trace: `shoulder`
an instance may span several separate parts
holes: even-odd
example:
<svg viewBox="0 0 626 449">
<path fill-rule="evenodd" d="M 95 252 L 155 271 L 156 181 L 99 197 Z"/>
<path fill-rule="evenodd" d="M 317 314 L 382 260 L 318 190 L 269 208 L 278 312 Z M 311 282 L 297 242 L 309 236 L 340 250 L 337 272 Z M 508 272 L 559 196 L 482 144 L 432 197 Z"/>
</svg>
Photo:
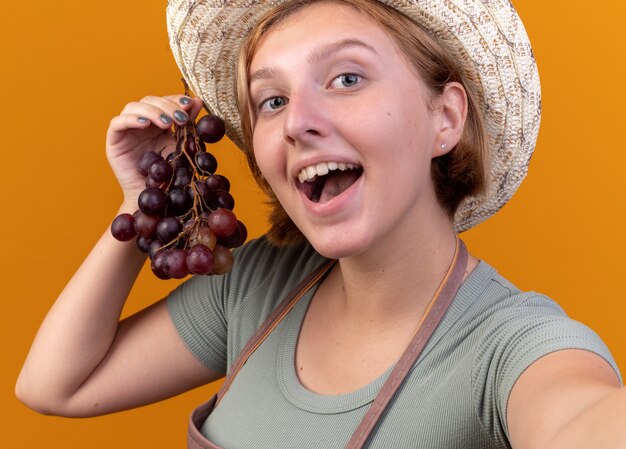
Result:
<svg viewBox="0 0 626 449">
<path fill-rule="evenodd" d="M 232 271 L 225 278 L 227 293 L 230 301 L 240 301 L 246 298 L 254 297 L 256 302 L 265 297 L 271 301 L 282 299 L 285 292 L 289 291 L 304 277 L 327 260 L 319 254 L 307 243 L 285 246 L 278 246 L 270 243 L 265 236 L 249 242 L 234 252 L 235 263 Z M 273 298 L 276 294 L 280 298 Z M 273 297 L 267 298 L 268 294 Z"/>
<path fill-rule="evenodd" d="M 279 277 L 288 282 L 292 278 L 297 280 L 326 260 L 314 250 L 310 244 L 306 243 L 284 246 L 278 246 L 271 243 L 263 236 L 247 243 L 234 251 L 235 264 L 229 278 L 240 280 L 252 277 L 265 279 L 275 277 Z"/>
<path fill-rule="evenodd" d="M 606 347 L 596 333 L 586 325 L 569 317 L 564 310 L 556 301 L 545 295 L 534 291 L 522 291 L 486 264 L 482 263 L 484 272 L 481 292 L 476 296 L 468 310 L 468 314 L 482 317 L 481 335 L 476 355 L 478 359 L 484 357 L 484 362 L 493 362 L 492 358 L 496 353 L 507 361 L 503 366 L 511 367 L 516 364 L 524 364 L 546 354 L 560 349 L 573 348 L 588 349 L 608 358 L 614 363 Z"/>
<path fill-rule="evenodd" d="M 513 387 L 522 374 L 534 363 L 545 356 L 563 350 L 576 349 L 595 354 L 605 360 L 619 376 L 619 370 L 610 352 L 599 336 L 588 326 L 569 317 L 558 303 L 544 294 L 532 291 L 522 291 L 482 261 L 477 274 L 481 277 L 480 287 L 466 310 L 466 320 L 476 320 L 477 335 L 472 366 L 472 388 L 477 410 L 486 429 L 500 441 L 505 441 L 508 433 L 506 414 L 508 400 Z"/>
<path fill-rule="evenodd" d="M 566 317 L 564 310 L 555 301 L 543 294 L 533 291 L 523 291 L 501 275 L 492 267 L 482 260 L 474 270 L 463 283 L 455 299 L 450 312 L 451 317 L 465 327 L 484 334 L 492 334 L 500 328 L 509 324 L 522 321 L 531 317 L 546 319 L 557 317 Z"/>
</svg>

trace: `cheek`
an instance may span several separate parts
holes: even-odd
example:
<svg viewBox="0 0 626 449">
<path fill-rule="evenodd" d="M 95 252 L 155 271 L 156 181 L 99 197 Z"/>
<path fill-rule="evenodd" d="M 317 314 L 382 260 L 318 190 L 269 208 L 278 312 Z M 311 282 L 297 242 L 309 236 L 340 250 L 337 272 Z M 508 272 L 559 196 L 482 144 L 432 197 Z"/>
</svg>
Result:
<svg viewBox="0 0 626 449">
<path fill-rule="evenodd" d="M 272 188 L 277 176 L 284 171 L 285 163 L 283 155 L 280 153 L 279 140 L 275 133 L 270 133 L 261 127 L 257 127 L 254 131 L 253 136 L 253 141 L 254 155 L 257 165 L 265 179 L 269 182 Z"/>
<path fill-rule="evenodd" d="M 361 131 L 358 138 L 365 147 L 372 147 L 377 148 L 376 153 L 380 152 L 385 158 L 406 156 L 407 152 L 414 152 L 421 151 L 422 143 L 424 140 L 423 124 L 415 115 L 415 111 L 409 111 L 396 108 L 386 108 L 378 114 L 371 114 L 363 119 L 359 128 Z"/>
<path fill-rule="evenodd" d="M 411 89 L 389 86 L 385 89 L 381 89 L 374 97 L 369 99 L 365 107 L 359 108 L 358 113 L 354 120 L 363 136 L 372 144 L 375 140 L 379 145 L 384 146 L 390 143 L 409 145 L 414 146 L 420 141 L 425 127 L 423 108 L 419 107 L 420 95 L 419 90 L 415 88 Z M 394 151 L 399 149 L 391 146 L 386 151 Z M 378 105 L 375 110 L 371 104 Z M 403 84 L 398 83 L 401 87 Z"/>
<path fill-rule="evenodd" d="M 433 131 L 435 122 L 426 107 L 416 102 L 412 103 L 406 101 L 393 111 L 388 118 L 389 138 L 398 145 L 394 150 L 405 153 L 406 151 L 419 153 L 415 157 L 418 159 L 430 160 L 431 156 L 431 148 L 434 137 Z"/>
</svg>

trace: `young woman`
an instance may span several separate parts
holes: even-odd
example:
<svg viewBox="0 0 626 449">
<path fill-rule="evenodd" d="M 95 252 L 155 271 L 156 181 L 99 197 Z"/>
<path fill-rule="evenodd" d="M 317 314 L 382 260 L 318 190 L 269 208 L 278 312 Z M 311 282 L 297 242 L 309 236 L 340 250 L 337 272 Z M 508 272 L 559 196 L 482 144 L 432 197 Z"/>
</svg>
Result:
<svg viewBox="0 0 626 449">
<path fill-rule="evenodd" d="M 170 144 L 171 120 L 181 124 L 198 115 L 203 103 L 226 119 L 228 135 L 246 152 L 253 172 L 273 203 L 269 235 L 239 248 L 232 272 L 222 277 L 194 277 L 147 310 L 119 323 L 122 306 L 145 259 L 131 243 L 116 242 L 107 231 L 56 302 L 39 331 L 19 379 L 17 390 L 21 399 L 39 412 L 86 417 L 154 402 L 229 374 L 221 395 L 195 413 L 188 440 L 190 447 L 252 448 L 335 447 L 531 448 L 620 447 L 625 445 L 626 395 L 610 352 L 591 330 L 567 318 L 559 307 L 543 295 L 521 292 L 484 262 L 469 255 L 456 235 L 490 217 L 511 197 L 526 173 L 539 124 L 539 86 L 532 53 L 518 16 L 507 1 L 381 2 L 370 0 L 336 0 L 245 3 L 178 0 L 168 4 L 171 45 L 184 76 L 202 100 L 183 96 L 149 97 L 129 105 L 110 123 L 106 153 L 125 194 L 120 212 L 133 212 L 145 181 L 133 168 L 141 153 Z"/>
</svg>

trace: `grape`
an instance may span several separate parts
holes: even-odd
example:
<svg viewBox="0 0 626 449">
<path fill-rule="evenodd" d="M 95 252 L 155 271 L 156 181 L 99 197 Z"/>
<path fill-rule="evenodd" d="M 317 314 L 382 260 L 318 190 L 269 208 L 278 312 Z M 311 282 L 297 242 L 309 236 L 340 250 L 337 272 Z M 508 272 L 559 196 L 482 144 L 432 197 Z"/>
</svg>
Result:
<svg viewBox="0 0 626 449">
<path fill-rule="evenodd" d="M 175 217 L 166 217 L 160 220 L 156 228 L 156 236 L 158 240 L 164 244 L 168 243 L 172 240 L 177 237 L 182 230 L 182 225 L 179 219 Z"/>
<path fill-rule="evenodd" d="M 135 237 L 136 233 L 134 229 L 134 220 L 132 214 L 125 213 L 117 216 L 113 221 L 111 225 L 111 233 L 117 240 L 122 241 L 128 241 Z"/>
<path fill-rule="evenodd" d="M 206 173 L 213 174 L 217 169 L 218 164 L 216 159 L 211 153 L 205 152 L 201 152 L 196 155 L 195 159 L 196 165 L 200 170 Z"/>
<path fill-rule="evenodd" d="M 150 176 L 149 175 L 146 179 L 146 180 L 145 184 L 147 188 L 155 187 L 156 188 L 160 188 L 163 184 L 164 183 L 155 180 Z"/>
<path fill-rule="evenodd" d="M 200 152 L 206 151 L 205 144 L 201 141 L 197 141 L 193 138 L 188 138 L 184 145 L 184 147 L 187 153 L 192 159 L 195 158 L 196 154 Z"/>
<path fill-rule="evenodd" d="M 206 115 L 199 120 L 196 125 L 196 129 L 199 137 L 205 142 L 210 143 L 214 143 L 220 140 L 225 135 L 225 125 L 223 120 L 219 117 L 215 115 Z"/>
<path fill-rule="evenodd" d="M 194 151 L 194 158 L 196 153 L 202 152 L 206 152 L 206 147 L 205 143 L 200 139 L 192 138 L 187 140 L 186 146 L 189 150 Z"/>
<path fill-rule="evenodd" d="M 230 182 L 225 176 L 217 174 L 209 175 L 206 180 L 207 186 L 212 190 L 219 190 L 230 191 Z"/>
<path fill-rule="evenodd" d="M 163 251 L 156 253 L 153 257 L 151 261 L 151 269 L 156 276 L 161 279 L 166 280 L 172 278 L 166 274 L 164 264 L 165 258 L 168 251 Z"/>
<path fill-rule="evenodd" d="M 163 215 L 167 204 L 167 196 L 161 189 L 154 187 L 150 187 L 141 192 L 138 199 L 138 204 L 141 211 L 147 215 Z"/>
<path fill-rule="evenodd" d="M 203 275 L 210 274 L 214 267 L 214 261 L 213 254 L 210 249 L 203 245 L 198 244 L 194 246 L 188 251 L 186 259 L 186 264 L 190 273 L 194 274 Z"/>
<path fill-rule="evenodd" d="M 187 255 L 187 251 L 180 249 L 173 249 L 165 252 L 164 259 L 162 263 L 164 273 L 171 278 L 179 279 L 183 278 L 189 274 L 189 272 L 186 261 Z"/>
<path fill-rule="evenodd" d="M 230 181 L 225 176 L 217 174 L 218 175 L 214 175 L 218 178 L 219 184 L 218 190 L 222 190 L 228 192 L 230 191 Z"/>
<path fill-rule="evenodd" d="M 151 238 L 138 235 L 136 242 L 138 249 L 144 253 L 148 254 L 150 252 L 150 248 L 153 241 Z"/>
<path fill-rule="evenodd" d="M 219 177 L 218 179 L 216 175 L 210 175 L 206 178 L 205 182 L 207 186 L 210 190 L 217 190 L 219 187 Z"/>
<path fill-rule="evenodd" d="M 196 220 L 190 219 L 183 223 L 183 232 L 191 232 L 191 230 L 195 227 L 196 223 Z"/>
<path fill-rule="evenodd" d="M 188 211 L 192 207 L 193 201 L 189 193 L 182 189 L 178 188 L 172 190 L 167 194 L 168 200 L 168 204 L 172 210 L 176 215 L 181 215 Z"/>
<path fill-rule="evenodd" d="M 173 125 L 172 134 L 175 141 L 175 151 L 168 151 L 167 157 L 162 156 L 168 146 L 146 152 L 137 160 L 136 168 L 145 178 L 146 187 L 138 196 L 138 209 L 133 215 L 123 214 L 115 218 L 111 225 L 111 231 L 115 238 L 126 241 L 136 237 L 136 246 L 150 257 L 152 271 L 160 279 L 183 278 L 189 274 L 200 275 L 224 274 L 232 268 L 233 257 L 229 249 L 240 246 L 247 239 L 247 230 L 232 211 L 236 203 L 230 191 L 230 182 L 225 176 L 217 174 L 218 162 L 214 155 L 206 150 L 206 143 L 215 143 L 223 137 L 225 130 L 224 122 L 217 116 L 209 115 L 200 119 L 196 125 L 190 122 L 182 126 Z"/>
<path fill-rule="evenodd" d="M 197 191 L 200 195 L 203 201 L 207 204 L 211 202 L 212 195 L 210 190 L 204 181 L 195 181 L 194 188 L 191 188 L 190 191 L 193 199 L 193 195 L 194 197 Z"/>
<path fill-rule="evenodd" d="M 181 167 L 176 170 L 174 178 L 173 187 L 176 188 L 183 188 L 190 184 L 192 180 L 193 175 L 190 169 L 185 167 Z"/>
<path fill-rule="evenodd" d="M 153 179 L 158 182 L 164 182 L 169 181 L 171 177 L 173 172 L 172 168 L 168 162 L 161 158 L 153 163 L 150 167 L 149 172 L 149 176 Z"/>
<path fill-rule="evenodd" d="M 137 169 L 144 177 L 147 176 L 151 165 L 158 160 L 163 158 L 158 153 L 151 151 L 145 153 L 138 159 L 137 164 Z"/>
<path fill-rule="evenodd" d="M 207 247 L 212 251 L 215 247 L 217 242 L 217 238 L 215 234 L 207 227 L 200 227 L 193 231 L 189 239 L 189 242 L 192 247 L 198 245 L 202 245 Z"/>
<path fill-rule="evenodd" d="M 186 156 L 182 155 L 182 153 L 178 152 L 173 152 L 167 155 L 166 161 L 171 164 L 175 172 L 176 171 L 181 168 L 190 168 L 190 163 Z"/>
<path fill-rule="evenodd" d="M 161 249 L 163 245 L 158 239 L 154 239 L 150 244 L 148 252 L 150 259 L 154 259 L 156 255 Z"/>
<path fill-rule="evenodd" d="M 233 233 L 237 225 L 237 219 L 234 213 L 228 209 L 218 208 L 209 215 L 208 222 L 209 228 L 214 232 L 216 236 L 228 236 Z"/>
<path fill-rule="evenodd" d="M 222 190 L 218 190 L 214 192 L 211 204 L 214 205 L 214 208 L 223 208 L 233 210 L 235 204 L 234 199 L 230 193 L 226 191 Z"/>
<path fill-rule="evenodd" d="M 247 229 L 244 223 L 238 220 L 237 228 L 235 233 L 231 234 L 231 237 L 238 234 L 238 240 L 230 247 L 232 248 L 236 248 L 244 244 L 247 239 L 248 233 Z"/>
<path fill-rule="evenodd" d="M 134 215 L 134 228 L 136 233 L 140 236 L 148 238 L 152 238 L 155 234 L 157 225 L 161 217 L 151 215 L 147 215 L 140 210 L 137 210 Z"/>
<path fill-rule="evenodd" d="M 237 225 L 234 232 L 228 236 L 224 237 L 222 236 L 217 239 L 217 243 L 222 246 L 228 248 L 236 248 L 242 245 L 246 241 L 247 237 L 247 229 L 243 223 L 238 220 Z"/>
<path fill-rule="evenodd" d="M 213 274 L 224 274 L 230 271 L 234 262 L 232 254 L 229 250 L 219 245 L 217 245 L 213 251 L 213 257 L 214 261 Z"/>
</svg>

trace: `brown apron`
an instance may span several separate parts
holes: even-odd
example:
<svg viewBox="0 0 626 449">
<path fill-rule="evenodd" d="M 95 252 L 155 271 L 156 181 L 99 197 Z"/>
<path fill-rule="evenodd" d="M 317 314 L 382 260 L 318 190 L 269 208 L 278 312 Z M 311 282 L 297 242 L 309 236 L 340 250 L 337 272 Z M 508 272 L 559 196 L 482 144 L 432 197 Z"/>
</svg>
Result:
<svg viewBox="0 0 626 449">
<path fill-rule="evenodd" d="M 468 256 L 466 247 L 458 237 L 453 261 L 424 315 L 415 335 L 376 397 L 346 446 L 346 449 L 362 449 L 386 408 L 403 382 L 447 310 L 462 283 Z M 236 375 L 251 355 L 304 294 L 324 276 L 336 261 L 329 261 L 318 268 L 308 276 L 295 288 L 290 293 L 268 317 L 247 343 L 236 359 L 219 392 L 208 401 L 194 410 L 191 416 L 188 429 L 187 444 L 188 449 L 224 449 L 208 441 L 200 432 L 200 428 L 231 385 Z"/>
</svg>

